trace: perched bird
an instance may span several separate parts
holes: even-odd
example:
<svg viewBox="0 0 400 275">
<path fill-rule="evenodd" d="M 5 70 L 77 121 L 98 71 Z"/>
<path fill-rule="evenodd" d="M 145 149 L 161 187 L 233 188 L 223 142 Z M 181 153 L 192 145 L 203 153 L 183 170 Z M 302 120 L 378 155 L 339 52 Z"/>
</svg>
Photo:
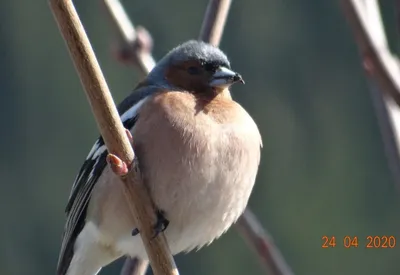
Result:
<svg viewBox="0 0 400 275">
<path fill-rule="evenodd" d="M 220 236 L 235 222 L 244 211 L 254 184 L 260 160 L 261 138 L 258 128 L 248 113 L 230 97 L 229 87 L 234 83 L 243 81 L 241 76 L 230 69 L 230 64 L 226 56 L 220 49 L 205 43 L 192 40 L 178 46 L 168 53 L 126 99 L 117 107 L 125 128 L 129 129 L 133 137 L 133 148 L 138 158 L 143 179 L 158 210 L 169 224 L 164 233 L 173 254 L 202 247 Z M 66 209 L 67 218 L 57 270 L 57 275 L 94 275 L 104 266 L 124 255 L 146 259 L 147 255 L 140 237 L 131 233 L 136 228 L 123 193 L 123 186 L 107 164 L 106 159 L 108 152 L 101 136 L 94 145 L 75 179 Z"/>
</svg>

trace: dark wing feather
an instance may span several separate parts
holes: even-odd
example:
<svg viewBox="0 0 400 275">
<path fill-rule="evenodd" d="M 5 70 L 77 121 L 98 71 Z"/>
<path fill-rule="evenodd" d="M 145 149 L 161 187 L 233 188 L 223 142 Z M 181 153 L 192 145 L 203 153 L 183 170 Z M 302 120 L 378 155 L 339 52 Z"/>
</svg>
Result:
<svg viewBox="0 0 400 275">
<path fill-rule="evenodd" d="M 73 256 L 75 240 L 84 227 L 87 208 L 93 188 L 107 164 L 106 159 L 108 152 L 106 148 L 102 137 L 99 137 L 82 166 L 77 176 L 73 185 L 66 209 L 67 219 L 64 231 L 62 244 L 58 263 L 57 272 L 58 275 L 65 275 L 68 269 Z M 152 95 L 158 91 L 156 87 L 148 87 L 139 89 L 131 94 L 123 101 L 119 104 L 118 109 L 119 114 L 123 117 L 123 124 L 125 128 L 132 129 L 138 117 L 137 112 L 124 117 L 124 114 L 132 107 L 146 97 Z"/>
</svg>

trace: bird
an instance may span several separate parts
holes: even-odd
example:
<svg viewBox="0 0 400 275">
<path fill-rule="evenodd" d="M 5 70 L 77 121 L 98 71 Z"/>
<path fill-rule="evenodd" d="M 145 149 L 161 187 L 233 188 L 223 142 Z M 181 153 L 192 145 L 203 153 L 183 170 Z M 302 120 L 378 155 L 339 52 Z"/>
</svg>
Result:
<svg viewBox="0 0 400 275">
<path fill-rule="evenodd" d="M 244 83 L 242 76 L 231 69 L 230 63 L 224 52 L 217 47 L 197 40 L 190 40 L 179 45 L 166 54 L 153 69 L 117 107 L 122 123 L 132 136 L 132 147 L 137 157 L 142 178 L 157 209 L 158 216 L 162 221 L 163 229 L 172 254 L 190 251 L 208 245 L 228 230 L 245 210 L 257 176 L 262 146 L 262 140 L 257 124 L 243 107 L 232 98 L 229 88 L 235 83 Z M 123 256 L 148 259 L 140 236 L 135 231 L 136 226 L 123 193 L 124 184 L 119 184 L 119 178 L 113 172 L 107 162 L 108 151 L 101 135 L 93 146 L 75 178 L 66 208 L 66 219 L 57 268 L 57 275 L 95 275 L 103 267 Z"/>
</svg>

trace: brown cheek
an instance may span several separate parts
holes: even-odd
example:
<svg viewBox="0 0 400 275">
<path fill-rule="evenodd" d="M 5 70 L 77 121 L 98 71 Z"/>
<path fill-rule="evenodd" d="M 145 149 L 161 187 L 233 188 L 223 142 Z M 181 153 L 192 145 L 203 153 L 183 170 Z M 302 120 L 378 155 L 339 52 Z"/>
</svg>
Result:
<svg viewBox="0 0 400 275">
<path fill-rule="evenodd" d="M 166 76 L 167 80 L 172 84 L 178 87 L 180 87 L 188 91 L 198 92 L 202 92 L 209 87 L 207 85 L 206 76 L 204 75 L 191 75 L 185 71 L 183 70 L 174 70 L 172 69 L 167 71 Z"/>
<path fill-rule="evenodd" d="M 210 77 L 209 72 L 203 72 L 197 75 L 192 75 L 188 73 L 188 68 L 193 67 L 198 67 L 200 66 L 197 61 L 188 61 L 183 63 L 178 66 L 172 66 L 166 71 L 165 76 L 169 83 L 178 87 L 180 87 L 188 91 L 201 92 L 206 89 L 208 89 L 208 81 Z"/>
<path fill-rule="evenodd" d="M 174 86 L 186 88 L 187 87 L 189 83 L 187 83 L 187 76 L 185 76 L 185 73 L 183 69 L 173 67 L 171 68 L 170 68 L 166 71 L 165 76 L 168 82 Z"/>
</svg>

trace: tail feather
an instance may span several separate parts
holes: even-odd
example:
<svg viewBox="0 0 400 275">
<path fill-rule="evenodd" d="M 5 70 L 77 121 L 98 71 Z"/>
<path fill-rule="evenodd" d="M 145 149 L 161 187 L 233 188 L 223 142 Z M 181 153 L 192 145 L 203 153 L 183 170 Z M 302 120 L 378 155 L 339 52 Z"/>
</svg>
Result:
<svg viewBox="0 0 400 275">
<path fill-rule="evenodd" d="M 72 246 L 70 241 L 68 246 L 66 246 L 60 258 L 57 270 L 57 275 L 95 275 L 100 271 L 103 266 L 107 265 L 118 258 L 122 255 L 111 248 L 99 243 L 98 232 L 96 226 L 90 222 L 85 224 L 85 225 Z"/>
</svg>

